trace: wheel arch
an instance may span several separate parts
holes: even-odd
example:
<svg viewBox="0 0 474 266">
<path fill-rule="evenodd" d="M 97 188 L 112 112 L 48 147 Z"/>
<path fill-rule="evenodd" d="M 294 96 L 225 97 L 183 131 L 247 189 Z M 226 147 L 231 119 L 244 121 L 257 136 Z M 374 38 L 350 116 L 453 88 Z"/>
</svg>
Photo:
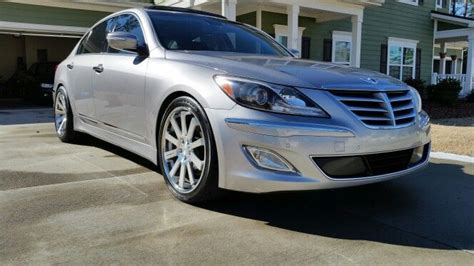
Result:
<svg viewBox="0 0 474 266">
<path fill-rule="evenodd" d="M 171 93 L 165 98 L 160 106 L 160 108 L 158 111 L 155 124 L 155 137 L 158 138 L 158 128 L 160 125 L 161 119 L 170 103 L 175 99 L 179 97 L 186 96 L 190 97 L 197 101 L 200 104 L 198 100 L 190 94 L 188 92 L 182 91 L 176 91 Z"/>
<path fill-rule="evenodd" d="M 206 112 L 205 107 L 198 99 L 188 92 L 180 90 L 173 92 L 166 96 L 159 108 L 155 122 L 155 143 L 156 151 L 159 152 L 159 128 L 165 112 L 170 103 L 175 99 L 179 97 L 186 96 L 191 98 L 195 100 L 201 107 L 204 111 L 204 115 L 207 117 L 211 131 L 211 142 L 212 140 L 217 147 L 215 136 L 215 132 L 209 118 L 208 114 Z M 219 154 L 216 147 L 216 157 L 219 158 Z M 156 161 L 158 166 L 159 163 L 158 156 Z"/>
</svg>

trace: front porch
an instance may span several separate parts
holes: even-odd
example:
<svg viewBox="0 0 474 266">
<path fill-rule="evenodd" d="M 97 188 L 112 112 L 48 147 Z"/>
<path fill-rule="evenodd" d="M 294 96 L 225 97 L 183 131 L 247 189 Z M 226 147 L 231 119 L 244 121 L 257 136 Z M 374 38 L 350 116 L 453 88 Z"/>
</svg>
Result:
<svg viewBox="0 0 474 266">
<path fill-rule="evenodd" d="M 448 78 L 459 80 L 463 88 L 459 95 L 462 97 L 471 93 L 474 87 L 474 19 L 432 12 L 432 17 L 435 23 L 434 32 L 434 40 L 435 44 L 433 62 L 433 71 L 431 83 L 436 84 L 441 80 Z"/>
<path fill-rule="evenodd" d="M 270 34 L 279 42 L 292 50 L 297 50 L 300 57 L 332 62 L 349 65 L 355 67 L 361 67 L 361 42 L 364 8 L 369 5 L 381 5 L 385 0 L 304 0 L 296 1 L 274 0 L 261 0 L 257 1 L 243 0 L 205 0 L 183 1 L 163 0 L 165 1 L 155 1 L 156 4 L 180 7 L 192 8 L 224 15 L 231 20 L 237 20 L 254 26 Z M 325 23 L 335 22 L 340 23 L 339 27 L 326 28 Z M 318 49 L 313 48 L 318 44 Z M 329 33 L 330 36 L 323 37 Z"/>
</svg>

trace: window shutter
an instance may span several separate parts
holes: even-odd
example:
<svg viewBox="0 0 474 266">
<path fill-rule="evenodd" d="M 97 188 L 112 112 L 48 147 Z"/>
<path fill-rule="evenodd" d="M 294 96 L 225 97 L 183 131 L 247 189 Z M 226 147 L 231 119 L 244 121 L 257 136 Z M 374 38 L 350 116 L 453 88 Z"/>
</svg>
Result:
<svg viewBox="0 0 474 266">
<path fill-rule="evenodd" d="M 305 59 L 309 59 L 310 58 L 311 42 L 311 38 L 307 37 L 302 37 L 302 45 L 301 58 Z"/>
<path fill-rule="evenodd" d="M 388 49 L 387 44 L 383 44 L 381 45 L 380 62 L 380 72 L 384 74 L 388 73 L 387 72 L 387 57 Z"/>
<path fill-rule="evenodd" d="M 327 62 L 331 62 L 332 60 L 332 39 L 324 39 L 323 50 L 323 61 Z"/>
<path fill-rule="evenodd" d="M 418 0 L 418 2 L 419 6 L 423 6 L 424 2 L 423 0 Z"/>
<path fill-rule="evenodd" d="M 442 0 L 442 8 L 447 8 L 447 5 L 448 1 L 446 0 Z"/>
<path fill-rule="evenodd" d="M 421 75 L 421 49 L 419 48 L 417 49 L 416 50 L 416 60 L 415 73 L 415 77 L 416 79 L 420 79 Z"/>
</svg>

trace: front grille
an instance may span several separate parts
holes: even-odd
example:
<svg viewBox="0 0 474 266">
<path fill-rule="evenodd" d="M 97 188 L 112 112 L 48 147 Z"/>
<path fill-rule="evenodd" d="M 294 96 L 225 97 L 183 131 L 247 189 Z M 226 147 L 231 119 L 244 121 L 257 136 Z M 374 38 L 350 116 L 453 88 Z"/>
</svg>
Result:
<svg viewBox="0 0 474 266">
<path fill-rule="evenodd" d="M 340 90 L 331 90 L 330 92 L 354 114 L 359 119 L 366 125 L 370 127 L 398 127 L 407 126 L 411 124 L 415 121 L 416 113 L 412 95 L 409 90 L 399 90 L 382 92 L 364 91 Z"/>
<path fill-rule="evenodd" d="M 346 178 L 356 178 L 382 175 L 402 171 L 421 163 L 425 161 L 427 158 L 429 150 L 429 144 L 426 144 L 423 148 L 421 158 L 414 155 L 414 149 L 410 149 L 392 152 L 355 156 L 331 157 L 313 157 L 312 159 L 327 176 L 337 179 Z"/>
</svg>

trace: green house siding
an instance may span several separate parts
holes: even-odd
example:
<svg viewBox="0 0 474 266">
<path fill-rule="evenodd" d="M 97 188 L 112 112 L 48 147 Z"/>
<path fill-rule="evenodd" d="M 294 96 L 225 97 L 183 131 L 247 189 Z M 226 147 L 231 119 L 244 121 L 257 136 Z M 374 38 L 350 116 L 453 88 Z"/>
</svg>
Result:
<svg viewBox="0 0 474 266">
<path fill-rule="evenodd" d="M 108 15 L 110 13 L 104 12 L 91 11 L 72 9 L 49 7 L 34 5 L 30 5 L 11 3 L 0 3 L 0 20 L 5 21 L 37 24 L 58 25 L 84 27 L 89 27 L 102 18 Z"/>
<path fill-rule="evenodd" d="M 362 36 L 361 67 L 363 68 L 380 71 L 381 44 L 387 44 L 389 37 L 417 40 L 418 42 L 417 48 L 421 50 L 421 79 L 428 81 L 431 79 L 433 47 L 433 22 L 431 18 L 431 10 L 433 10 L 435 5 L 434 0 L 425 0 L 423 6 L 415 6 L 398 2 L 394 0 L 387 0 L 383 6 L 379 7 L 369 7 L 365 9 Z"/>
<path fill-rule="evenodd" d="M 325 39 L 332 39 L 332 35 L 333 31 L 342 31 L 351 32 L 352 28 L 351 19 L 344 19 L 342 20 L 331 21 L 329 22 L 317 23 L 315 28 L 311 28 L 309 32 L 307 32 L 311 34 L 312 41 L 311 39 L 311 51 L 314 56 L 312 58 L 319 61 L 323 61 L 323 53 L 324 49 L 323 48 Z"/>
<path fill-rule="evenodd" d="M 254 26 L 256 26 L 256 12 L 252 12 L 250 13 L 249 13 L 237 16 L 236 20 L 239 22 L 247 24 Z"/>
<path fill-rule="evenodd" d="M 303 36 L 311 39 L 310 54 L 310 58 L 316 60 L 322 60 L 323 52 L 323 43 L 324 39 L 331 38 L 333 30 L 344 31 L 351 31 L 351 24 L 350 20 L 344 20 L 328 23 L 316 23 L 315 18 L 305 17 L 299 17 L 299 27 L 304 27 Z M 287 15 L 285 14 L 262 11 L 262 30 L 269 34 L 274 35 L 275 32 L 274 27 L 275 24 L 282 25 L 287 25 Z M 237 20 L 241 22 L 256 26 L 256 12 L 245 14 L 237 17 Z"/>
</svg>

